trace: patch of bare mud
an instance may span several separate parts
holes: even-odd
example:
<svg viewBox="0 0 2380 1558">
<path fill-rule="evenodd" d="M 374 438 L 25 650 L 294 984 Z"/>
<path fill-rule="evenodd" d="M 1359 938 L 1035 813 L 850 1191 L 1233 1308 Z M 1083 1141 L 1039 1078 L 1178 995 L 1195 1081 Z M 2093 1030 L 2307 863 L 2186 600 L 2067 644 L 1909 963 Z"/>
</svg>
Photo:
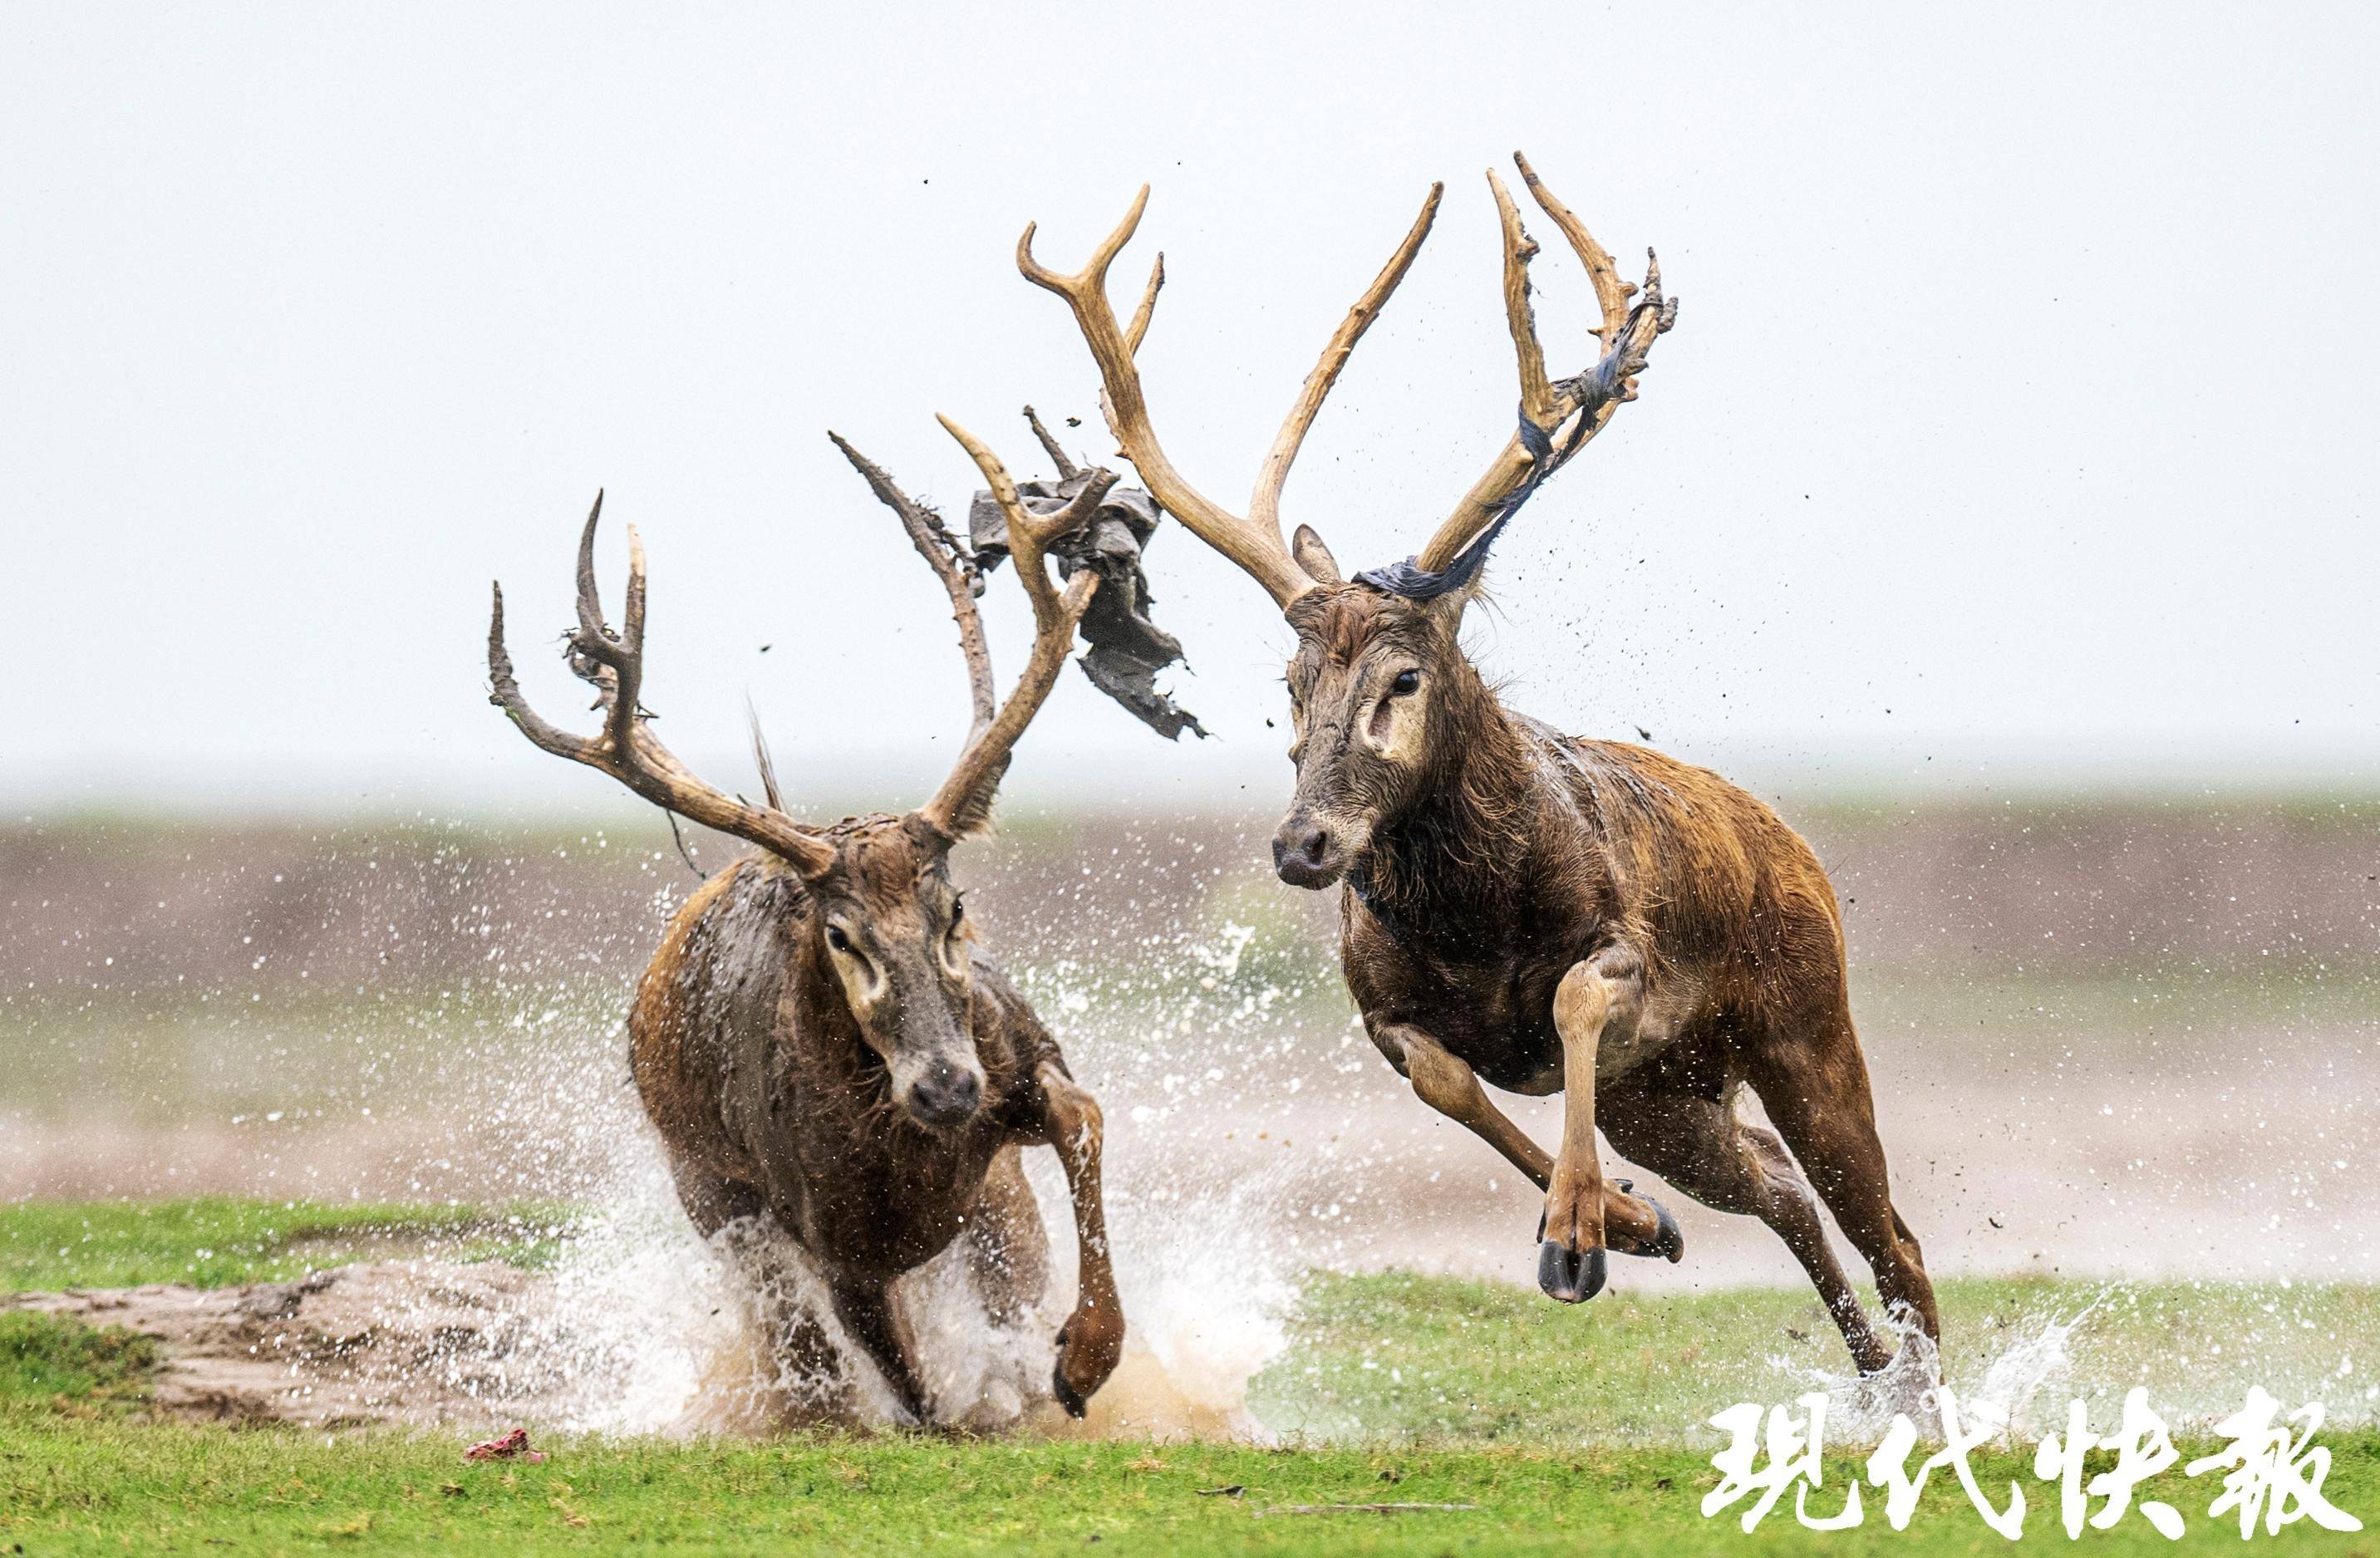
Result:
<svg viewBox="0 0 2380 1558">
<path fill-rule="evenodd" d="M 547 1280 L 495 1261 L 461 1265 L 429 1260 L 408 1260 L 333 1268 L 293 1281 L 206 1290 L 174 1284 L 6 1296 L 0 1305 L 138 1331 L 159 1340 L 164 1357 L 152 1400 L 159 1410 L 178 1416 L 246 1424 L 281 1422 L 320 1429 L 393 1425 L 479 1428 L 523 1420 L 552 1421 L 563 1416 L 572 1371 L 554 1367 L 554 1353 L 537 1319 L 551 1293 Z"/>
<path fill-rule="evenodd" d="M 421 1257 L 317 1270 L 301 1280 L 209 1289 L 176 1284 L 0 1296 L 0 1306 L 140 1332 L 162 1345 L 151 1405 L 172 1417 L 247 1426 L 278 1423 L 322 1430 L 395 1427 L 450 1429 L 477 1435 L 525 1424 L 545 1429 L 763 1437 L 819 1424 L 818 1413 L 803 1408 L 753 1321 L 750 1298 L 730 1281 L 697 1284 L 702 1303 L 638 1315 L 588 1303 L 596 1294 L 569 1272 L 533 1274 L 494 1260 L 464 1264 Z M 1138 1339 L 1081 1422 L 1067 1418 L 1043 1386 L 1054 1351 L 1055 1314 L 1013 1335 L 993 1337 L 931 1264 L 895 1292 L 907 1324 L 926 1335 L 922 1361 L 940 1426 L 954 1431 L 1167 1441 L 1261 1437 L 1234 1394 L 1223 1401 Z M 893 1426 L 889 1394 L 845 1355 L 858 1380 L 856 1411 L 832 1420 L 850 1428 Z M 674 1332 L 656 1345 L 654 1328 Z"/>
</svg>

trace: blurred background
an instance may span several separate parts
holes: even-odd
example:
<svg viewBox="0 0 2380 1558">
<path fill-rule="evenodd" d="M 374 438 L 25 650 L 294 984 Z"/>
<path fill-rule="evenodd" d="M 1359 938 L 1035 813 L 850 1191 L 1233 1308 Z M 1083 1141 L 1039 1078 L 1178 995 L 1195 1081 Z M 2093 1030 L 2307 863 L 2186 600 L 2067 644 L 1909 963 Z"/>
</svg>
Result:
<svg viewBox="0 0 2380 1558">
<path fill-rule="evenodd" d="M 974 471 L 931 420 L 946 410 L 1038 470 L 1016 408 L 1033 400 L 1082 454 L 1106 457 L 1086 355 L 1061 305 L 1014 275 L 1016 231 L 1070 269 L 1149 180 L 1156 189 L 1118 292 L 1162 249 L 1171 279 L 1142 360 L 1169 452 L 1196 483 L 1234 503 L 1320 344 L 1402 232 L 1431 179 L 1449 181 L 1438 231 L 1316 426 L 1284 505 L 1357 567 L 1409 553 L 1504 439 L 1514 396 L 1485 167 L 1519 147 L 1632 270 L 1651 243 L 1683 309 L 1634 404 L 1502 542 L 1473 643 L 1514 705 L 1572 731 L 1649 742 L 1753 787 L 1816 844 L 1847 903 L 1856 997 L 1904 1206 L 1937 1270 L 2379 1275 L 2380 710 L 2374 488 L 2371 13 L 2346 7 L 1674 8 L 923 6 L 907 16 L 746 7 L 99 8 L 18 4 L 0 15 L 0 611 L 20 646 L 0 770 L 0 1195 L 568 1196 L 639 1138 L 617 1025 L 666 915 L 694 882 L 659 817 L 595 775 L 534 753 L 484 701 L 487 581 L 504 579 L 529 697 L 559 721 L 582 704 L 554 657 L 577 520 L 599 484 L 652 556 L 649 700 L 674 748 L 721 785 L 748 788 L 747 697 L 806 815 L 916 804 L 965 730 L 964 685 L 934 584 L 823 436 L 832 426 L 955 517 Z M 1148 555 L 1159 615 L 1190 654 L 1172 687 L 1214 735 L 1168 747 L 1069 674 L 1017 754 L 998 841 L 962 852 L 989 933 L 1108 1103 L 1124 1220 L 1188 1195 L 1253 1197 L 1309 1260 L 1527 1274 L 1533 1196 L 1485 1150 L 1411 1101 L 1350 1022 L 1325 903 L 1273 882 L 1262 849 L 1287 794 L 1280 621 L 1255 589 L 1169 523 Z M 1766 1230 L 1685 1210 L 1694 1259 L 1641 1282 L 1797 1281 Z M 1536 262 L 1540 325 L 1558 372 L 1588 359 L 1586 279 L 1558 243 Z M 1026 614 L 1003 576 L 986 601 L 1002 673 L 1021 663 Z"/>
</svg>

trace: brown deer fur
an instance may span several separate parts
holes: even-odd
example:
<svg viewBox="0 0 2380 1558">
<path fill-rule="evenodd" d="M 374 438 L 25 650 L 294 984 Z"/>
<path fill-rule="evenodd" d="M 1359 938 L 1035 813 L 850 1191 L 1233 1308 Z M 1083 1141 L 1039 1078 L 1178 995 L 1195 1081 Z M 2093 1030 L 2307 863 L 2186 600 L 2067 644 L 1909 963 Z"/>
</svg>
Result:
<svg viewBox="0 0 2380 1558">
<path fill-rule="evenodd" d="M 1117 1361 L 1123 1328 L 1104 1252 L 1097 1175 L 1101 1125 L 1096 1102 L 1072 1080 L 1057 1044 L 960 921 L 966 979 L 954 982 L 919 958 L 893 979 L 920 985 L 924 1005 L 941 1008 L 939 985 L 959 984 L 948 1006 L 983 1077 L 978 1106 L 958 1125 L 923 1126 L 895 1101 L 887 1060 L 852 1013 L 825 941 L 831 915 L 872 928 L 871 945 L 894 955 L 946 935 L 956 899 L 937 851 L 924 858 L 901 819 L 880 815 L 847 821 L 826 834 L 838 846 L 838 866 L 816 884 L 768 856 L 743 858 L 708 881 L 679 911 L 639 985 L 630 1021 L 634 1077 L 645 1108 L 665 1143 L 679 1198 L 706 1236 L 736 1219 L 767 1215 L 813 1260 L 842 1325 L 880 1368 L 897 1398 L 922 1421 L 928 1410 L 913 1338 L 900 1333 L 888 1297 L 891 1284 L 962 1238 L 993 1318 L 1012 1321 L 1040 1298 L 1048 1263 L 1038 1208 L 1023 1187 L 1018 1149 L 1047 1143 L 1065 1159 L 1085 1235 L 1084 1303 L 1062 1337 L 1055 1392 L 1076 1414 Z M 847 1413 L 849 1393 L 812 1318 L 787 1302 L 773 1319 L 781 1349 L 813 1374 L 813 1409 Z"/>
<path fill-rule="evenodd" d="M 640 702 L 647 595 L 643 552 L 632 527 L 625 614 L 618 631 L 604 621 L 593 571 L 600 499 L 580 538 L 577 627 L 568 638 L 567 663 L 598 691 L 603 732 L 581 738 L 545 723 L 522 699 L 504 642 L 502 591 L 496 591 L 489 641 L 492 698 L 540 749 L 601 770 L 660 805 L 762 846 L 709 879 L 677 913 L 639 986 L 630 1019 L 633 1075 L 690 1220 L 707 1237 L 747 1220 L 782 1231 L 821 1278 L 834 1318 L 877 1367 L 907 1416 L 928 1421 L 933 1404 L 890 1296 L 893 1283 L 964 1237 L 976 1279 L 996 1318 L 1015 1320 L 1040 1299 L 1048 1272 L 1046 1235 L 1019 1162 L 1022 1147 L 1047 1144 L 1058 1152 L 1071 1191 L 1080 1257 L 1079 1297 L 1058 1339 L 1052 1394 L 1077 1417 L 1119 1362 L 1124 1328 L 1109 1258 L 1100 1187 L 1101 1120 L 1096 1102 L 1071 1078 L 1055 1041 L 979 946 L 947 870 L 950 849 L 983 826 L 1011 749 L 1049 692 L 1099 578 L 1085 569 L 1061 593 L 1045 570 L 1044 546 L 1092 517 L 1115 478 L 1100 470 L 1056 514 L 1030 515 L 991 451 L 947 420 L 992 486 L 1038 629 L 1027 668 L 1005 703 L 997 703 L 976 596 L 982 579 L 967 549 L 840 438 L 836 443 L 895 515 L 950 596 L 968 671 L 975 725 L 949 779 L 920 809 L 812 827 L 783 811 L 764 748 L 759 750 L 766 804 L 759 807 L 705 785 L 657 741 Z M 775 1351 L 795 1375 L 799 1404 L 814 1416 L 853 1417 L 856 1387 L 771 1238 L 750 1239 Z"/>
<path fill-rule="evenodd" d="M 1908 1307 L 1931 1334 L 1939 1325 L 1917 1243 L 1891 1208 L 1848 994 L 1840 919 L 1830 883 L 1807 845 L 1759 800 L 1712 773 L 1630 744 L 1568 738 L 1504 708 L 1455 641 L 1464 595 L 1417 604 L 1357 585 L 1333 585 L 1302 597 L 1287 615 L 1299 638 L 1289 677 L 1299 744 L 1297 794 L 1276 846 L 1290 881 L 1317 888 L 1342 878 L 1342 965 L 1370 1036 L 1424 1097 L 1479 1132 L 1549 1193 L 1546 1239 L 1573 1253 L 1603 1248 L 1676 1258 L 1682 1248 L 1653 1204 L 1605 1185 L 1591 1150 L 1564 1165 L 1548 1159 L 1487 1102 L 1473 1077 L 1521 1094 L 1548 1094 L 1569 1082 L 1560 997 L 1567 980 L 1600 988 L 1591 1058 L 1588 1089 L 1572 1090 L 1565 1133 L 1599 1126 L 1620 1152 L 1717 1209 L 1762 1217 L 1807 1269 L 1863 1369 L 1889 1357 L 1828 1248 L 1809 1189 L 1773 1134 L 1739 1118 L 1735 1093 L 1748 1082 L 1875 1272 L 1886 1302 Z M 1411 692 L 1390 690 L 1406 671 L 1419 673 Z"/>
<path fill-rule="evenodd" d="M 1016 251 L 1021 274 L 1066 302 L 1099 369 L 1108 425 L 1161 506 L 1267 590 L 1298 636 L 1288 676 L 1296 727 L 1297 797 L 1273 845 L 1279 874 L 1296 886 L 1342 886 L 1342 967 L 1371 1038 L 1426 1102 L 1475 1131 L 1548 1191 L 1537 1275 L 1548 1295 L 1574 1303 L 1601 1289 L 1605 1248 L 1677 1259 L 1683 1244 L 1664 1210 L 1603 1181 L 1595 1133 L 1711 1207 L 1763 1217 L 1803 1261 L 1864 1369 L 1889 1358 L 1828 1248 L 1808 1176 L 1875 1272 L 1882 1297 L 1939 1337 L 1934 1298 L 1916 1242 L 1892 1207 L 1861 1050 L 1850 1018 L 1840 916 L 1826 874 L 1805 844 L 1759 801 L 1714 774 L 1634 746 L 1566 737 L 1505 709 L 1462 652 L 1457 631 L 1491 544 L 1524 503 L 1633 400 L 1652 347 L 1678 317 L 1650 255 L 1642 290 L 1621 280 L 1611 256 L 1516 153 L 1524 187 L 1581 262 L 1598 302 L 1597 357 L 1583 373 L 1551 377 L 1536 331 L 1528 265 L 1538 252 L 1501 177 L 1488 174 L 1503 237 L 1502 294 L 1520 388 L 1519 426 L 1415 556 L 1348 581 L 1309 527 L 1284 542 L 1278 507 L 1291 466 L 1349 355 L 1406 274 L 1435 220 L 1443 189 L 1434 185 L 1403 239 L 1330 339 L 1274 441 L 1245 512 L 1228 510 L 1185 481 L 1160 446 L 1135 359 L 1166 276 L 1161 258 L 1126 329 L 1107 295 L 1107 272 L 1146 210 L 1148 188 L 1079 271 L 1062 274 L 1036 260 L 1028 225 Z M 1550 1159 L 1488 1101 L 1481 1078 L 1512 1091 L 1565 1094 L 1561 1149 Z M 1778 1128 L 1752 1126 L 1736 1109 L 1749 1085 Z"/>
</svg>

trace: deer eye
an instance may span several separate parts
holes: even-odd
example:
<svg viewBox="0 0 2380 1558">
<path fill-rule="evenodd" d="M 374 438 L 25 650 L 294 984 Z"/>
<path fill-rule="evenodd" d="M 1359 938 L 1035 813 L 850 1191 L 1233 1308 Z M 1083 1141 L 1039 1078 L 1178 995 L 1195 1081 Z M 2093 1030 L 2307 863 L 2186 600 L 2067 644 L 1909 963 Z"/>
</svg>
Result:
<svg viewBox="0 0 2380 1558">
<path fill-rule="evenodd" d="M 831 947 L 835 951 L 848 955 L 853 954 L 856 950 L 850 938 L 839 926 L 830 924 L 826 931 L 826 938 Z"/>
<path fill-rule="evenodd" d="M 1410 695 L 1417 690 L 1421 674 L 1415 669 L 1408 669 L 1400 673 L 1391 683 L 1391 694 L 1397 696 Z"/>
</svg>

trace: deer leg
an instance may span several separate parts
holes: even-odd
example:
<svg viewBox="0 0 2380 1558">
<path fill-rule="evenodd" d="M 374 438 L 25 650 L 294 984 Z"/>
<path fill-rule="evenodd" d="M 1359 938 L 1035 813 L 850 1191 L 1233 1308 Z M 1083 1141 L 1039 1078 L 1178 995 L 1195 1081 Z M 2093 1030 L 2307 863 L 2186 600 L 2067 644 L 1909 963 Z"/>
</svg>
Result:
<svg viewBox="0 0 2380 1558">
<path fill-rule="evenodd" d="M 1553 1160 L 1488 1098 L 1473 1068 L 1418 1029 L 1392 1023 L 1370 1034 L 1393 1068 L 1411 1083 L 1416 1097 L 1437 1112 L 1476 1134 L 1541 1189 L 1548 1184 Z"/>
<path fill-rule="evenodd" d="M 1439 1113 L 1476 1134 L 1542 1190 L 1550 1185 L 1554 1160 L 1492 1102 L 1471 1066 L 1424 1032 L 1409 1025 L 1390 1024 L 1370 1035 L 1392 1067 L 1411 1082 L 1416 1097 Z M 1618 1248 L 1629 1254 L 1665 1255 L 1675 1260 L 1676 1231 L 1653 1204 L 1613 1190 L 1603 1210 L 1607 1225 Z"/>
<path fill-rule="evenodd" d="M 832 1281 L 828 1288 L 836 1315 L 850 1336 L 876 1364 L 901 1408 L 918 1425 L 929 1422 L 929 1406 L 908 1349 L 899 1333 L 888 1284 L 863 1279 Z"/>
<path fill-rule="evenodd" d="M 1060 1331 L 1052 1393 L 1072 1417 L 1084 1417 L 1089 1397 L 1104 1384 L 1121 1359 L 1125 1327 L 1111 1265 L 1101 1190 L 1102 1116 L 1096 1100 L 1053 1063 L 1045 1060 L 1036 1071 L 1042 1098 L 1043 1138 L 1057 1151 L 1068 1183 L 1078 1243 L 1078 1296 L 1076 1305 Z"/>
<path fill-rule="evenodd" d="M 853 1411 L 845 1370 L 821 1324 L 797 1296 L 795 1280 L 783 1262 L 785 1233 L 769 1216 L 765 1199 L 756 1188 L 673 1153 L 670 1167 L 674 1187 L 697 1233 L 708 1241 L 734 1224 L 745 1224 L 731 1235 L 732 1260 L 755 1286 L 768 1355 L 782 1375 L 780 1383 L 793 1410 L 805 1418 L 848 1418 Z"/>
<path fill-rule="evenodd" d="M 1917 1241 L 1890 1202 L 1888 1164 L 1876 1129 L 1867 1070 L 1848 1012 L 1841 1010 L 1786 1042 L 1773 1040 L 1755 1049 L 1749 1078 L 1778 1129 L 1844 1233 L 1870 1266 L 1888 1311 L 1913 1315 L 1928 1337 L 1938 1344 L 1940 1332 L 1937 1301 Z"/>
<path fill-rule="evenodd" d="M 966 1224 L 968 1265 L 990 1318 L 997 1324 L 1014 1325 L 1042 1296 L 1048 1283 L 1048 1243 L 1038 1204 L 1025 1177 L 1017 1148 L 1004 1147 L 995 1160 Z"/>
<path fill-rule="evenodd" d="M 1541 1289 L 1558 1301 L 1574 1303 L 1594 1297 L 1604 1286 L 1607 1238 L 1617 1232 L 1622 1251 L 1680 1259 L 1683 1243 L 1665 1208 L 1604 1183 L 1596 1135 L 1597 1076 L 1600 1040 L 1607 1026 L 1618 1021 L 1633 1028 L 1642 1004 L 1641 963 L 1631 948 L 1612 945 L 1572 967 L 1557 988 L 1552 1016 L 1563 1051 L 1564 1114 L 1561 1144 L 1552 1167 L 1540 1237 L 1538 1279 Z"/>
<path fill-rule="evenodd" d="M 1827 1238 L 1815 1196 L 1775 1133 L 1740 1119 L 1730 1102 L 1667 1089 L 1625 1088 L 1606 1092 L 1599 1102 L 1602 1129 L 1619 1154 L 1659 1175 L 1699 1202 L 1726 1213 L 1756 1216 L 1775 1232 L 1802 1264 L 1864 1373 L 1873 1371 L 1890 1358 L 1890 1349 L 1878 1338 Z"/>
</svg>

